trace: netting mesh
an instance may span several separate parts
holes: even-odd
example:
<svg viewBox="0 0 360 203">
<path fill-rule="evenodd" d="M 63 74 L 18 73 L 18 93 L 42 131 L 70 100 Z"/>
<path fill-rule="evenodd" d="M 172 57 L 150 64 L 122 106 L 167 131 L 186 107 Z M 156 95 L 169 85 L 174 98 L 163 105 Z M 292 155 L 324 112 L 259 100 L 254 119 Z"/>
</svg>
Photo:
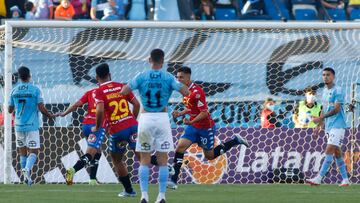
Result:
<svg viewBox="0 0 360 203">
<path fill-rule="evenodd" d="M 172 73 L 180 66 L 186 65 L 192 68 L 194 81 L 202 86 L 206 92 L 209 109 L 217 125 L 219 142 L 227 141 L 237 134 L 243 135 L 251 144 L 251 148 L 237 147 L 213 161 L 206 160 L 199 149 L 193 146 L 187 152 L 180 179 L 180 183 L 249 183 L 302 182 L 304 177 L 312 176 L 319 171 L 326 140 L 324 133 L 318 138 L 313 138 L 311 129 L 294 129 L 292 118 L 295 104 L 304 99 L 304 89 L 309 86 L 318 90 L 318 101 L 320 100 L 322 87 L 321 70 L 326 66 L 332 66 L 337 73 L 336 84 L 341 86 L 346 93 L 346 102 L 350 102 L 351 83 L 359 82 L 359 70 L 358 64 L 360 31 L 355 29 L 311 29 L 307 30 L 295 29 L 235 29 L 125 28 L 14 28 L 13 41 L 13 85 L 18 82 L 16 68 L 22 65 L 29 67 L 32 73 L 32 81 L 41 88 L 47 109 L 54 113 L 65 110 L 70 104 L 76 101 L 88 90 L 96 87 L 94 67 L 101 63 L 106 62 L 110 65 L 112 80 L 126 83 L 138 73 L 149 68 L 147 61 L 150 51 L 155 48 L 162 48 L 166 53 L 164 69 Z M 63 118 L 50 119 L 42 118 L 42 144 L 38 162 L 33 171 L 33 179 L 40 183 L 64 182 L 65 168 L 72 166 L 86 149 L 86 143 L 81 134 L 81 124 L 86 106 Z M 360 138 L 359 134 L 353 135 L 347 130 L 343 148 L 349 173 L 354 174 L 352 181 L 359 182 L 358 174 L 360 173 L 358 148 L 351 147 L 350 138 L 355 137 Z M 260 129 L 260 117 L 264 101 L 268 97 L 275 98 L 278 129 Z M 100 183 L 118 182 L 108 152 L 106 139 L 97 177 Z M 129 152 L 126 159 L 133 182 L 137 181 L 137 173 L 138 163 Z M 171 119 L 174 138 L 176 142 L 184 130 L 182 118 Z M 13 154 L 14 182 L 19 181 L 20 173 L 19 158 L 14 150 Z M 179 94 L 174 94 L 169 107 L 170 111 L 183 108 Z M 340 181 L 334 165 L 324 182 L 333 183 Z M 84 168 L 75 175 L 75 182 L 87 182 L 90 178 Z M 0 32 L 0 66 L 4 67 L 4 32 Z M 349 113 L 347 121 L 350 127 L 351 118 Z M 151 179 L 155 182 L 156 173 Z M 349 160 L 352 155 L 354 163 Z M 1 75 L 1 87 L 3 82 Z"/>
</svg>

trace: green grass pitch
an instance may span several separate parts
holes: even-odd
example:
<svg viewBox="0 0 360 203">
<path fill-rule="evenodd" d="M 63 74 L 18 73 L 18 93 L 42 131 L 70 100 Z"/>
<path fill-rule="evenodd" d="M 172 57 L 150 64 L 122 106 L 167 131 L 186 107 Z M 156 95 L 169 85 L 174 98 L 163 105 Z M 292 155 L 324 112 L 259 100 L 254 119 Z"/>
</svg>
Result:
<svg viewBox="0 0 360 203">
<path fill-rule="evenodd" d="M 231 185 L 219 184 L 217 185 L 180 185 L 177 191 L 168 190 L 167 195 L 167 202 L 172 203 L 189 203 L 193 202 L 206 203 L 210 202 L 215 203 L 235 202 L 244 203 L 339 203 L 360 203 L 360 185 L 355 185 L 345 188 L 340 188 L 336 185 L 322 185 L 317 187 L 305 185 L 265 184 L 266 185 L 252 184 L 241 184 Z M 42 184 L 29 187 L 25 185 L 0 185 L 0 203 L 90 203 L 95 202 L 118 203 L 128 203 L 139 202 L 139 194 L 134 198 L 120 198 L 116 196 L 122 189 L 121 185 L 111 184 L 92 186 L 81 184 L 71 186 L 50 184 Z M 150 202 L 154 202 L 158 191 L 157 185 L 150 185 Z M 135 184 L 135 189 L 139 192 L 139 186 Z"/>
</svg>

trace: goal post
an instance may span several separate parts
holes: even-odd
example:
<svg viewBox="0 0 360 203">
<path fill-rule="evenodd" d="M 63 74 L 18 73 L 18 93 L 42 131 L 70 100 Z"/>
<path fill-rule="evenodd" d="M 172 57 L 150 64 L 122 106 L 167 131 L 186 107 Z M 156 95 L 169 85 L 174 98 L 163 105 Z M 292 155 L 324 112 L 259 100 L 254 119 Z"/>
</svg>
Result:
<svg viewBox="0 0 360 203">
<path fill-rule="evenodd" d="M 46 107 L 54 113 L 62 111 L 77 100 L 87 90 L 96 87 L 94 67 L 102 62 L 109 62 L 113 80 L 126 83 L 138 73 L 148 67 L 148 56 L 152 48 L 161 48 L 165 50 L 166 56 L 165 68 L 173 74 L 179 66 L 188 65 L 193 69 L 193 79 L 205 88 L 210 111 L 217 124 L 219 139 L 225 141 L 238 133 L 249 139 L 252 146 L 248 149 L 237 147 L 218 159 L 202 165 L 198 156 L 201 151 L 193 146 L 186 156 L 187 164 L 183 165 L 181 183 L 268 183 L 274 180 L 275 169 L 288 168 L 298 169 L 307 176 L 314 175 L 319 169 L 325 142 L 324 136 L 313 140 L 310 129 L 294 129 L 291 119 L 295 104 L 304 98 L 304 89 L 309 86 L 320 90 L 323 86 L 320 73 L 324 66 L 334 66 L 337 73 L 337 81 L 346 93 L 346 104 L 351 102 L 351 84 L 360 82 L 360 70 L 358 66 L 360 22 L 339 22 L 335 23 L 317 22 L 257 22 L 239 21 L 235 22 L 183 21 L 174 22 L 136 21 L 119 21 L 105 22 L 83 21 L 5 21 L 5 25 L 0 27 L 0 53 L 4 59 L 0 64 L 3 68 L 4 94 L 0 99 L 4 105 L 4 151 L 3 162 L 4 184 L 13 183 L 12 175 L 18 176 L 13 136 L 10 114 L 7 113 L 7 105 L 12 86 L 18 80 L 15 71 L 20 65 L 29 66 L 35 83 L 43 90 Z M 42 117 L 42 150 L 36 170 L 37 177 L 35 182 L 46 183 L 64 183 L 63 173 L 84 150 L 84 141 L 81 135 L 80 125 L 84 109 L 80 109 L 71 115 L 53 120 Z M 353 175 L 353 182 L 360 183 L 360 162 L 356 158 L 360 153 L 355 144 L 360 136 L 354 127 L 360 124 L 352 118 L 359 117 L 357 109 L 353 116 L 347 115 L 347 124 L 353 126 L 347 133 L 345 153 L 347 157 L 349 173 Z M 260 129 L 260 115 L 263 101 L 268 97 L 273 98 L 277 103 L 276 111 L 279 116 L 280 128 L 274 130 Z M 104 155 L 99 167 L 105 167 L 97 178 L 102 182 L 117 182 L 104 144 Z M 177 140 L 185 127 L 181 120 L 171 119 L 174 139 Z M 170 110 L 182 108 L 180 94 L 174 94 L 171 99 Z M 75 178 L 75 182 L 85 182 L 89 177 L 84 169 Z M 135 169 L 139 162 L 132 160 L 132 154 L 128 154 L 127 163 Z M 324 181 L 334 184 L 340 177 L 328 178 Z M 334 167 L 331 173 L 336 175 Z M 318 91 L 318 101 L 321 96 Z M 134 176 L 133 181 L 139 180 Z"/>
</svg>

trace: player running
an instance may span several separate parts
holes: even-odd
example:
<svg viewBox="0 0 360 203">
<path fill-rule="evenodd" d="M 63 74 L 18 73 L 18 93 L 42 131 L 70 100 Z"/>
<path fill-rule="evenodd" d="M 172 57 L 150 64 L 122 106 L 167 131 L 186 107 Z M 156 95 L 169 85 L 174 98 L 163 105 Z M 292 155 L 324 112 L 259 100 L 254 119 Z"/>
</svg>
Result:
<svg viewBox="0 0 360 203">
<path fill-rule="evenodd" d="M 127 168 L 123 160 L 124 155 L 126 151 L 126 145 L 128 144 L 130 148 L 134 150 L 136 145 L 137 126 L 138 126 L 136 119 L 138 115 L 140 107 L 140 104 L 136 98 L 131 92 L 125 96 L 121 95 L 120 92 L 124 86 L 123 84 L 111 81 L 111 77 L 108 64 L 100 64 L 96 69 L 96 78 L 100 85 L 100 86 L 95 92 L 94 97 L 96 104 L 96 125 L 92 128 L 92 132 L 97 132 L 101 127 L 104 119 L 110 135 L 109 142 L 110 154 L 114 165 L 119 176 L 119 181 L 124 185 L 124 191 L 117 196 L 122 197 L 132 197 L 136 195 L 131 183 Z M 130 111 L 129 102 L 133 105 L 133 113 Z"/>
<path fill-rule="evenodd" d="M 96 176 L 99 162 L 101 155 L 101 145 L 102 145 L 105 133 L 105 128 L 100 128 L 96 133 L 92 133 L 91 130 L 92 127 L 95 126 L 96 120 L 95 116 L 96 112 L 96 106 L 95 102 L 93 98 L 93 93 L 94 95 L 96 89 L 93 89 L 86 92 L 77 102 L 70 106 L 67 110 L 63 112 L 58 114 L 58 115 L 63 117 L 74 111 L 78 108 L 88 104 L 87 111 L 82 122 L 82 128 L 83 134 L 87 141 L 87 149 L 85 154 L 78 160 L 74 166 L 66 170 L 66 181 L 67 185 L 73 185 L 73 178 L 75 173 L 80 170 L 84 167 L 90 164 L 90 178 L 89 185 L 96 185 L 97 183 Z"/>
<path fill-rule="evenodd" d="M 133 90 L 138 89 L 139 91 L 144 110 L 142 112 L 139 119 L 138 137 L 136 147 L 136 151 L 141 153 L 139 173 L 141 193 L 141 203 L 147 203 L 149 200 L 148 193 L 150 157 L 152 151 L 156 151 L 159 168 L 159 193 L 156 202 L 159 203 L 165 203 L 166 184 L 169 173 L 167 165 L 168 159 L 168 152 L 172 151 L 174 147 L 167 108 L 168 102 L 173 90 L 179 91 L 184 96 L 188 94 L 189 92 L 186 86 L 176 81 L 175 77 L 162 69 L 164 61 L 164 52 L 160 49 L 155 49 L 151 51 L 151 55 L 149 61 L 151 64 L 151 69 L 138 74 L 128 85 L 123 88 L 120 94 L 127 95 Z"/>
<path fill-rule="evenodd" d="M 31 179 L 31 171 L 36 161 L 40 146 L 39 123 L 39 110 L 44 115 L 50 118 L 52 118 L 56 116 L 48 112 L 44 105 L 43 99 L 39 88 L 31 83 L 30 82 L 31 77 L 30 70 L 26 67 L 23 66 L 18 69 L 18 72 L 21 82 L 14 87 L 11 93 L 8 110 L 11 115 L 15 111 L 15 127 L 16 143 L 20 156 L 20 166 L 24 177 L 24 181 L 27 185 L 31 186 L 33 182 Z"/>
<path fill-rule="evenodd" d="M 190 115 L 190 119 L 184 118 L 183 120 L 184 124 L 188 125 L 185 130 L 185 132 L 181 137 L 176 147 L 173 168 L 174 166 L 175 173 L 168 183 L 168 188 L 177 189 L 177 183 L 183 161 L 184 153 L 193 143 L 197 143 L 199 147 L 201 147 L 205 156 L 208 160 L 212 160 L 228 151 L 234 146 L 242 144 L 248 147 L 249 145 L 246 140 L 239 135 L 235 135 L 235 138 L 223 144 L 218 145 L 214 149 L 214 138 L 216 133 L 215 124 L 210 115 L 206 101 L 205 94 L 201 87 L 191 81 L 191 69 L 188 67 L 183 67 L 178 69 L 177 76 L 178 81 L 189 87 L 190 94 L 182 99 L 186 108 L 180 112 L 174 110 L 172 114 L 174 118 L 188 114 Z"/>
<path fill-rule="evenodd" d="M 349 181 L 346 169 L 346 166 L 342 156 L 341 145 L 342 145 L 345 133 L 346 124 L 345 117 L 346 119 L 344 108 L 344 94 L 339 86 L 335 85 L 334 81 L 335 77 L 335 71 L 331 68 L 328 67 L 323 70 L 322 77 L 325 84 L 322 96 L 322 101 L 323 109 L 320 117 L 313 117 L 313 121 L 319 124 L 314 132 L 316 136 L 322 128 L 325 122 L 325 131 L 327 138 L 327 145 L 325 151 L 325 159 L 323 163 L 319 173 L 315 178 L 311 179 L 305 179 L 306 183 L 313 185 L 320 185 L 323 178 L 326 174 L 333 161 L 335 155 L 335 160 L 340 172 L 341 176 L 343 180 L 339 186 L 343 187 L 345 186 L 349 186 Z"/>
</svg>

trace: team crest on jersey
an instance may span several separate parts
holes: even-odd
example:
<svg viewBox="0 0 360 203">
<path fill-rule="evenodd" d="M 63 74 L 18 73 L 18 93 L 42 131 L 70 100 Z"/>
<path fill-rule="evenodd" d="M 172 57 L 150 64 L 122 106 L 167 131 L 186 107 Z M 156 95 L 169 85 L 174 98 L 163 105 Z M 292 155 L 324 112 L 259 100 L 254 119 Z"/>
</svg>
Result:
<svg viewBox="0 0 360 203">
<path fill-rule="evenodd" d="M 96 140 L 96 135 L 92 134 L 90 134 L 88 138 L 88 142 L 94 143 Z"/>
<path fill-rule="evenodd" d="M 200 94 L 196 94 L 195 97 L 197 99 L 198 99 L 202 96 Z"/>
</svg>

